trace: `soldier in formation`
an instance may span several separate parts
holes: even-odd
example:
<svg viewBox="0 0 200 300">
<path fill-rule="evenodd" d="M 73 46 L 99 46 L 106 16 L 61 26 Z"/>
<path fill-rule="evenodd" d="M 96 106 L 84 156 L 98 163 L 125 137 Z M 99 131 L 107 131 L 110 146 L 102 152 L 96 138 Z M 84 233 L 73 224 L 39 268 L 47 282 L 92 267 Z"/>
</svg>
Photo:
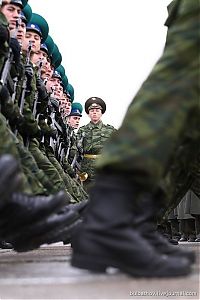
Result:
<svg viewBox="0 0 200 300">
<path fill-rule="evenodd" d="M 79 124 L 72 117 L 81 117 L 82 111 L 79 105 L 73 107 L 74 93 L 73 87 L 68 81 L 62 62 L 62 56 L 56 44 L 50 36 L 48 24 L 44 18 L 32 11 L 26 0 L 2 0 L 0 4 L 0 166 L 0 239 L 3 247 L 8 241 L 16 251 L 25 251 L 34 249 L 45 243 L 50 243 L 58 241 L 71 242 L 73 246 L 72 265 L 81 268 L 103 272 L 110 266 L 136 277 L 166 277 L 188 275 L 195 260 L 194 253 L 171 245 L 156 230 L 156 223 L 166 219 L 188 190 L 192 190 L 199 199 L 199 131 L 199 93 L 198 72 L 199 68 L 198 49 L 199 42 L 198 27 L 200 9 L 198 0 L 174 0 L 169 7 L 169 17 L 166 24 L 169 28 L 164 53 L 134 99 L 130 106 L 120 129 L 116 131 L 112 125 L 103 125 L 101 118 L 106 109 L 106 104 L 101 98 L 95 97 L 89 98 L 85 104 L 85 110 L 91 119 L 90 123 L 76 131 Z M 199 212 L 190 208 L 189 213 L 199 222 Z M 90 199 L 88 203 L 88 190 Z"/>
<path fill-rule="evenodd" d="M 44 18 L 38 14 L 33 13 L 26 0 L 12 0 L 10 1 L 1 1 L 0 6 L 0 86 L 0 165 L 1 171 L 0 188 L 1 192 L 0 211 L 0 247 L 12 247 L 17 251 L 25 251 L 37 248 L 42 244 L 65 240 L 70 240 L 72 231 L 80 223 L 81 214 L 87 203 L 88 195 L 79 182 L 70 176 L 63 165 L 70 165 L 67 155 L 70 150 L 70 127 L 67 123 L 67 117 L 71 111 L 71 105 L 74 99 L 73 85 L 69 84 L 64 68 L 61 64 L 62 57 L 57 46 L 48 34 L 49 30 L 48 24 Z M 5 188 L 9 185 L 10 189 Z"/>
<path fill-rule="evenodd" d="M 82 140 L 82 147 L 83 159 L 81 163 L 81 171 L 87 174 L 87 178 L 84 182 L 84 187 L 88 190 L 93 185 L 95 176 L 95 168 L 97 160 L 100 156 L 105 143 L 110 137 L 112 133 L 117 130 L 113 126 L 108 124 L 104 124 L 101 119 L 106 110 L 106 104 L 101 98 L 97 97 L 90 97 L 85 103 L 85 111 L 90 118 L 90 122 L 86 125 L 82 126 L 78 131 L 78 140 Z"/>
</svg>

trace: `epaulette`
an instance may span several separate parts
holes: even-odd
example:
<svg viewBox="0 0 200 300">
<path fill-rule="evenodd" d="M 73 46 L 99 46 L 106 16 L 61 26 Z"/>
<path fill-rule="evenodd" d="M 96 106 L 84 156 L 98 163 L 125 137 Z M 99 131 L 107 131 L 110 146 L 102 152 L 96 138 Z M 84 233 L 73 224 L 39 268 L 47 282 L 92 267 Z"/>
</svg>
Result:
<svg viewBox="0 0 200 300">
<path fill-rule="evenodd" d="M 106 126 L 110 128 L 115 129 L 115 127 L 109 124 L 106 124 Z"/>
<path fill-rule="evenodd" d="M 87 126 L 85 125 L 82 126 L 78 129 L 81 130 L 85 128 Z"/>
</svg>

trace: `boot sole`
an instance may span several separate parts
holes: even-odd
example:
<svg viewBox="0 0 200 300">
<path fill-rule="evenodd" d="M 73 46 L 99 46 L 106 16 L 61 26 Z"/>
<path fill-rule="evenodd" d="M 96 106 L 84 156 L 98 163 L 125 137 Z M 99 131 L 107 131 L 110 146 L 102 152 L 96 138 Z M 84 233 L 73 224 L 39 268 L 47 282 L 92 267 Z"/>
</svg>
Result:
<svg viewBox="0 0 200 300">
<path fill-rule="evenodd" d="M 38 248 L 43 244 L 49 244 L 58 242 L 62 241 L 63 237 L 64 236 L 68 238 L 70 238 L 70 236 L 77 224 L 78 226 L 79 224 L 79 220 L 76 221 L 63 230 L 59 230 L 61 231 L 56 235 L 55 234 L 55 229 L 54 232 L 47 233 L 46 235 L 39 237 L 35 239 L 31 239 L 31 241 L 26 241 L 25 245 L 14 245 L 14 250 L 18 252 L 25 252 L 34 250 Z M 51 235 L 52 233 L 52 237 Z"/>
<path fill-rule="evenodd" d="M 88 257 L 88 255 L 73 254 L 71 262 L 71 265 L 75 267 L 88 270 L 94 272 L 101 273 L 105 273 L 107 268 L 109 267 L 113 267 L 118 269 L 123 272 L 135 277 L 146 277 L 150 278 L 169 277 L 175 277 L 184 276 L 188 275 L 191 271 L 190 265 L 187 265 L 183 267 L 176 270 L 168 270 L 166 271 L 162 269 L 158 271 L 158 269 L 156 272 L 156 268 L 152 266 L 150 270 L 140 268 L 140 269 L 132 267 L 132 268 L 126 266 L 117 261 L 110 259 L 107 262 L 107 259 L 101 257 L 101 260 L 99 260 L 99 257 Z"/>
<path fill-rule="evenodd" d="M 35 229 L 33 225 L 33 230 L 28 229 L 30 230 L 32 234 L 26 234 L 21 233 L 19 237 L 15 238 L 13 238 L 12 245 L 14 246 L 14 250 L 18 252 L 23 252 L 33 250 L 37 248 L 43 244 L 57 242 L 62 240 L 63 236 L 59 238 L 57 234 L 55 237 L 55 232 L 59 231 L 59 232 L 65 230 L 63 234 L 65 234 L 69 236 L 72 231 L 72 230 L 76 225 L 79 220 L 79 215 L 76 214 L 72 212 L 64 218 L 59 222 L 54 222 L 54 221 L 50 224 L 51 226 L 47 225 L 45 228 L 43 223 L 39 226 L 38 227 L 36 223 L 37 228 Z"/>
</svg>

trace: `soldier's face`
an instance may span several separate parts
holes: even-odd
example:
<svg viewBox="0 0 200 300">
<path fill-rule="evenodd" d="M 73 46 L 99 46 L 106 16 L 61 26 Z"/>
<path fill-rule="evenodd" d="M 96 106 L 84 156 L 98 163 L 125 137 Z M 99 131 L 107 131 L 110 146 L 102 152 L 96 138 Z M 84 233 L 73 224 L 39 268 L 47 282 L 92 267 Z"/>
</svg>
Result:
<svg viewBox="0 0 200 300">
<path fill-rule="evenodd" d="M 17 32 L 17 39 L 22 46 L 23 41 L 25 37 L 26 31 L 26 25 L 25 23 L 21 21 L 19 24 Z"/>
<path fill-rule="evenodd" d="M 62 99 L 63 97 L 63 87 L 59 84 L 58 86 L 54 86 L 54 95 L 56 99 Z"/>
<path fill-rule="evenodd" d="M 46 78 L 47 80 L 52 76 L 53 72 L 53 70 L 52 69 L 49 61 L 48 60 L 45 64 L 44 68 L 42 70 L 41 76 L 44 80 Z"/>
<path fill-rule="evenodd" d="M 33 54 L 31 59 L 33 64 L 34 63 L 36 65 L 41 65 L 41 67 L 44 62 L 43 59 L 43 55 L 41 51 L 40 50 L 38 51 L 34 53 Z"/>
<path fill-rule="evenodd" d="M 101 109 L 97 108 L 93 108 L 89 110 L 89 114 L 88 114 L 90 118 L 93 123 L 97 123 L 101 118 L 102 117 L 102 113 Z"/>
<path fill-rule="evenodd" d="M 81 118 L 78 116 L 71 116 L 69 117 L 68 118 L 68 122 L 69 126 L 70 126 L 75 129 L 77 129 L 79 127 L 80 121 Z"/>
<path fill-rule="evenodd" d="M 71 111 L 71 102 L 70 101 L 66 101 L 65 104 L 65 108 L 67 115 L 69 115 Z"/>
<path fill-rule="evenodd" d="M 27 31 L 25 35 L 25 36 L 24 40 L 22 44 L 22 49 L 23 51 L 27 51 L 29 46 L 30 41 L 31 43 L 31 52 L 34 53 L 40 51 L 41 39 L 40 35 L 33 31 Z"/>
<path fill-rule="evenodd" d="M 21 8 L 19 6 L 11 4 L 6 4 L 1 7 L 1 11 L 5 16 L 8 22 L 9 26 L 9 30 L 12 30 L 16 28 L 17 20 L 18 20 L 20 16 Z"/>
<path fill-rule="evenodd" d="M 51 77 L 49 80 L 50 83 L 48 83 L 52 86 L 56 87 L 60 85 L 60 79 L 59 78 Z"/>
<path fill-rule="evenodd" d="M 51 93 L 54 93 L 54 85 L 52 80 L 51 82 L 51 78 L 49 78 L 46 84 L 47 91 Z"/>
</svg>

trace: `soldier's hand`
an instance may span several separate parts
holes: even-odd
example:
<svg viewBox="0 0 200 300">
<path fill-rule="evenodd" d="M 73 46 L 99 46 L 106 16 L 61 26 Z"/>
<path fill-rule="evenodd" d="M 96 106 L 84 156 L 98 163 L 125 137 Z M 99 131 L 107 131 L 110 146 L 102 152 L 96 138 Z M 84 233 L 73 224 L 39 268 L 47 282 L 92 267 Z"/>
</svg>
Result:
<svg viewBox="0 0 200 300">
<path fill-rule="evenodd" d="M 24 117 L 22 114 L 19 114 L 16 119 L 17 128 L 18 127 L 19 127 L 23 126 L 25 122 Z"/>
<path fill-rule="evenodd" d="M 0 44 L 2 45 L 7 41 L 9 41 L 9 33 L 8 29 L 5 25 L 1 24 L 0 25 Z"/>
<path fill-rule="evenodd" d="M 44 83 L 41 78 L 37 78 L 36 82 L 36 86 L 38 91 L 38 94 L 40 99 L 44 99 L 48 97 L 48 95 L 46 87 Z"/>
<path fill-rule="evenodd" d="M 9 102 L 10 96 L 10 94 L 6 86 L 4 85 L 5 86 L 0 86 L 0 103 L 4 103 Z"/>
<path fill-rule="evenodd" d="M 16 66 L 18 66 L 20 62 L 21 56 L 21 48 L 19 43 L 17 39 L 15 38 L 11 38 L 10 40 L 10 44 L 9 44 L 12 50 L 14 62 L 15 62 Z"/>
<path fill-rule="evenodd" d="M 25 73 L 27 77 L 27 80 L 30 82 L 32 79 L 34 74 L 32 66 L 30 64 L 26 64 L 24 67 L 25 69 Z"/>
<path fill-rule="evenodd" d="M 51 129 L 50 136 L 54 139 L 56 139 L 58 134 L 58 132 L 56 128 L 51 126 L 50 125 Z"/>
<path fill-rule="evenodd" d="M 81 142 L 77 141 L 77 144 L 76 144 L 78 152 L 81 154 L 83 154 L 84 150 L 83 151 L 83 146 Z"/>
</svg>

